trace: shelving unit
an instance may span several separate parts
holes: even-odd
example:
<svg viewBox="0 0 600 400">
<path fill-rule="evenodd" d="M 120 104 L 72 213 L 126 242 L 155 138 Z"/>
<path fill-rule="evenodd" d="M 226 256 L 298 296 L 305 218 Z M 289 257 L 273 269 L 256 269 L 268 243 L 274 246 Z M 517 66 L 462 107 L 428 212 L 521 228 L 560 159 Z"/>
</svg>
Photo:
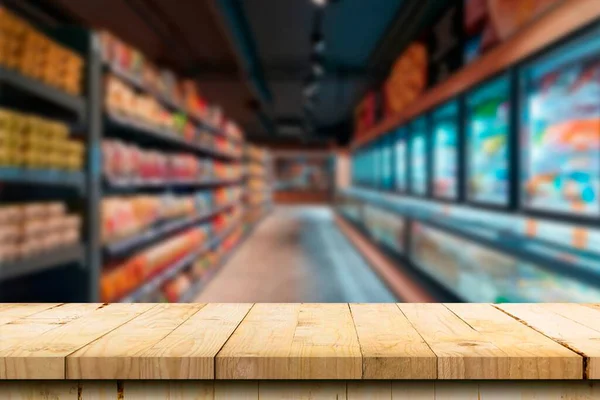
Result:
<svg viewBox="0 0 600 400">
<path fill-rule="evenodd" d="M 598 37 L 599 4 L 592 1 L 561 2 L 499 45 L 425 93 L 403 111 L 384 120 L 361 135 L 353 144 L 353 188 L 341 191 L 337 205 L 340 214 L 355 226 L 386 254 L 391 254 L 402 268 L 415 272 L 458 300 L 473 302 L 493 302 L 596 301 L 600 296 L 600 255 L 597 244 L 600 238 L 597 187 L 597 143 L 593 137 L 598 127 L 585 128 L 576 124 L 598 118 L 572 109 L 594 108 L 597 104 L 581 95 L 587 86 L 594 90 L 595 83 L 584 80 L 586 74 L 596 73 L 595 62 L 600 44 Z M 560 102 L 560 118 L 551 117 L 554 104 L 549 102 Z M 567 134 L 585 138 L 575 145 Z M 567 74 L 581 86 L 570 84 L 563 79 Z M 484 164 L 481 159 L 501 160 L 493 164 Z M 544 82 L 534 85 L 532 76 Z M 553 169 L 557 164 L 570 167 Z M 531 109 L 535 97 L 535 113 Z"/>
<path fill-rule="evenodd" d="M 108 196 L 163 196 L 168 194 L 189 196 L 200 193 L 215 193 L 220 190 L 241 188 L 244 181 L 242 174 L 234 178 L 221 178 L 235 175 L 223 170 L 235 166 L 241 171 L 244 137 L 233 135 L 228 126 L 216 127 L 160 93 L 153 92 L 141 81 L 103 58 L 100 33 L 81 28 L 45 29 L 56 40 L 78 52 L 86 62 L 82 96 L 74 96 L 0 66 L 0 90 L 0 106 L 13 104 L 10 97 L 14 94 L 19 96 L 18 111 L 30 112 L 67 122 L 71 128 L 72 134 L 84 140 L 86 145 L 85 170 L 80 173 L 29 170 L 0 166 L 0 190 L 7 186 L 19 188 L 9 200 L 27 199 L 30 193 L 33 199 L 64 198 L 73 203 L 84 218 L 82 243 L 42 253 L 30 258 L 8 262 L 0 262 L 0 293 L 6 294 L 5 285 L 15 286 L 16 293 L 6 297 L 0 295 L 0 301 L 51 301 L 100 302 L 100 283 L 105 263 L 128 257 L 189 229 L 202 226 L 211 227 L 219 217 L 244 206 L 242 197 L 227 202 L 219 201 L 210 212 L 159 222 L 138 233 L 114 242 L 102 243 L 102 200 Z M 212 160 L 210 169 L 197 179 L 173 180 L 110 179 L 103 174 L 102 146 L 104 138 L 118 138 L 147 150 L 155 150 L 194 155 L 197 159 Z M 198 133 L 208 131 L 215 139 L 203 145 L 181 133 L 156 127 L 136 119 L 110 111 L 105 106 L 104 77 L 110 74 L 116 76 L 140 93 L 152 96 L 167 109 L 187 117 Z M 238 219 L 214 236 L 210 234 L 202 247 L 193 251 L 144 283 L 120 301 L 143 301 L 150 294 L 160 291 L 163 285 L 187 270 L 193 263 L 207 253 L 217 250 L 226 239 L 242 226 L 242 220 Z M 58 291 L 51 293 L 36 289 L 47 283 L 49 278 Z M 193 298 L 200 288 L 196 285 L 182 300 Z M 38 292 L 40 298 L 32 298 L 29 294 Z M 23 281 L 37 281 L 27 287 Z M 30 110 L 26 99 L 32 99 Z M 220 163 L 219 172 L 213 166 Z M 239 148 L 239 153 L 228 152 Z"/>
<path fill-rule="evenodd" d="M 271 155 L 267 149 L 254 146 L 248 145 L 245 152 L 245 164 L 246 194 L 245 198 L 246 208 L 246 222 L 248 231 L 271 211 L 273 207 L 273 165 Z"/>
</svg>

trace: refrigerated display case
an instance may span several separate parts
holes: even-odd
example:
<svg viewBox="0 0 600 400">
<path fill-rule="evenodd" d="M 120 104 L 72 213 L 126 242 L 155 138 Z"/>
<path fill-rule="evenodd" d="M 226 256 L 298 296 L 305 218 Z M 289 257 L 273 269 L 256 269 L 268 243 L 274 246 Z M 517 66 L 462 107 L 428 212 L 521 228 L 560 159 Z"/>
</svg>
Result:
<svg viewBox="0 0 600 400">
<path fill-rule="evenodd" d="M 410 130 L 410 183 L 411 193 L 420 196 L 424 196 L 428 195 L 429 177 L 428 152 L 428 125 L 425 117 L 421 117 L 411 123 Z"/>
<path fill-rule="evenodd" d="M 458 185 L 459 171 L 458 167 L 459 137 L 459 106 L 458 101 L 453 101 L 440 107 L 432 113 L 433 171 L 432 181 L 433 183 L 433 196 L 437 198 L 449 200 L 458 200 Z"/>
<path fill-rule="evenodd" d="M 522 146 L 522 206 L 530 210 L 580 217 L 600 217 L 600 58 L 600 28 L 595 28 L 521 67 L 520 88 L 522 110 L 520 125 L 520 138 Z"/>
<path fill-rule="evenodd" d="M 467 176 L 466 195 L 469 202 L 495 206 L 505 207 L 509 205 L 510 195 L 510 174 L 509 170 L 510 132 L 510 79 L 506 74 L 470 92 L 466 99 L 466 120 Z"/>
<path fill-rule="evenodd" d="M 369 205 L 364 205 L 363 211 L 364 225 L 367 230 L 374 240 L 381 243 L 388 248 L 400 254 L 405 253 L 406 233 L 406 220 L 401 216 L 379 208 Z"/>
<path fill-rule="evenodd" d="M 384 136 L 381 142 L 381 154 L 382 176 L 382 189 L 387 190 L 393 189 L 394 180 L 393 179 L 393 138 L 389 133 Z"/>
<path fill-rule="evenodd" d="M 407 188 L 408 174 L 407 175 L 408 156 L 407 145 L 408 129 L 405 127 L 399 127 L 394 134 L 394 153 L 395 175 L 395 189 L 399 192 L 406 192 Z"/>
<path fill-rule="evenodd" d="M 600 288 L 592 283 L 566 275 L 553 272 L 534 264 L 524 261 L 418 222 L 412 222 L 411 227 L 411 239 L 410 258 L 414 266 L 431 277 L 441 285 L 464 301 L 473 302 L 595 302 L 600 301 Z"/>
</svg>

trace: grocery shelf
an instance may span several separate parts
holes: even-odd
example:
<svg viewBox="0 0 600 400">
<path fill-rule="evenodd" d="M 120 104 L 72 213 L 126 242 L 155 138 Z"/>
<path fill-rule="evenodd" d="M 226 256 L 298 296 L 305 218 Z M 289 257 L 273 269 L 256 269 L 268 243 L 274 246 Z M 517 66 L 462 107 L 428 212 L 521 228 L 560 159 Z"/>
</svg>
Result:
<svg viewBox="0 0 600 400">
<path fill-rule="evenodd" d="M 222 130 L 207 123 L 200 118 L 190 113 L 181 106 L 172 101 L 166 97 L 147 88 L 143 82 L 115 65 L 109 63 L 104 64 L 105 68 L 117 77 L 136 89 L 136 90 L 144 92 L 151 95 L 164 106 L 174 111 L 185 115 L 194 120 L 196 124 L 214 134 L 225 138 L 235 142 L 242 142 L 242 140 L 238 138 L 226 135 Z"/>
<path fill-rule="evenodd" d="M 217 246 L 227 237 L 232 233 L 239 224 L 240 221 L 235 220 L 229 227 L 225 229 L 224 233 L 218 236 L 199 249 L 185 256 L 166 269 L 161 273 L 146 283 L 129 295 L 128 295 L 123 298 L 118 302 L 125 303 L 130 303 L 137 302 L 159 289 L 164 283 L 173 278 L 204 254 Z"/>
<path fill-rule="evenodd" d="M 47 270 L 69 263 L 84 263 L 85 247 L 81 244 L 77 244 L 70 246 L 53 249 L 25 259 L 9 262 L 0 262 L 0 281 L 2 281 Z"/>
<path fill-rule="evenodd" d="M 59 186 L 73 188 L 83 193 L 85 189 L 84 183 L 85 181 L 83 173 L 77 172 L 68 172 L 45 170 L 30 170 L 15 168 L 8 168 L 0 167 L 0 182 L 6 183 L 29 184 L 35 184 L 51 186 Z"/>
<path fill-rule="evenodd" d="M 189 181 L 189 180 L 180 181 L 174 180 L 156 180 L 150 181 L 113 179 L 105 178 L 105 182 L 110 189 L 125 190 L 131 190 L 133 191 L 146 188 L 156 188 L 160 189 L 162 188 L 187 187 L 209 187 L 233 185 L 241 182 L 241 179 L 219 180 L 212 179 L 196 180 Z"/>
<path fill-rule="evenodd" d="M 104 251 L 107 256 L 112 258 L 116 258 L 124 256 L 135 250 L 152 243 L 160 239 L 200 223 L 223 212 L 240 203 L 240 201 L 236 200 L 201 215 L 174 220 L 162 223 L 160 226 L 148 229 L 142 233 L 104 246 Z"/>
<path fill-rule="evenodd" d="M 240 157 L 213 149 L 213 148 L 200 145 L 189 141 L 181 137 L 179 133 L 151 126 L 128 117 L 122 116 L 115 113 L 107 112 L 105 122 L 108 126 L 112 126 L 130 134 L 129 136 L 134 137 L 139 135 L 146 139 L 151 139 L 156 140 L 188 150 L 213 157 L 225 160 L 238 161 Z"/>
<path fill-rule="evenodd" d="M 0 67 L 0 84 L 7 84 L 17 89 L 28 93 L 34 96 L 50 102 L 67 110 L 76 114 L 80 121 L 84 121 L 86 114 L 86 105 L 85 100 L 81 97 L 71 95 L 56 88 L 49 86 L 44 83 L 22 75 L 15 71 Z"/>
</svg>

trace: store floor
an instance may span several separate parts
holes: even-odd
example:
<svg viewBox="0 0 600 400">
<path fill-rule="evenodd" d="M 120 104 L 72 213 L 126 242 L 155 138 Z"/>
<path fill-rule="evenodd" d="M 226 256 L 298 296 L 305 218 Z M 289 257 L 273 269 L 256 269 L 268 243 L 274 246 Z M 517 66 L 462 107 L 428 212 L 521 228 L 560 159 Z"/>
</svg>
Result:
<svg viewBox="0 0 600 400">
<path fill-rule="evenodd" d="M 336 226 L 332 212 L 328 207 L 278 207 L 262 222 L 222 269 L 208 284 L 195 301 L 200 302 L 393 302 L 397 300 L 379 278 L 365 262 Z"/>
</svg>

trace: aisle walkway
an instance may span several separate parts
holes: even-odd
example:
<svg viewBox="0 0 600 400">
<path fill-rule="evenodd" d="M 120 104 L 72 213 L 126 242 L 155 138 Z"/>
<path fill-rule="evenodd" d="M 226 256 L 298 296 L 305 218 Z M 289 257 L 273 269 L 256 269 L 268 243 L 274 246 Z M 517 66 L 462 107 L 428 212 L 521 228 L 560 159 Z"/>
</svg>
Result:
<svg viewBox="0 0 600 400">
<path fill-rule="evenodd" d="M 395 302 L 395 298 L 337 228 L 329 207 L 279 207 L 265 220 L 258 227 L 197 298 L 196 302 Z"/>
</svg>

